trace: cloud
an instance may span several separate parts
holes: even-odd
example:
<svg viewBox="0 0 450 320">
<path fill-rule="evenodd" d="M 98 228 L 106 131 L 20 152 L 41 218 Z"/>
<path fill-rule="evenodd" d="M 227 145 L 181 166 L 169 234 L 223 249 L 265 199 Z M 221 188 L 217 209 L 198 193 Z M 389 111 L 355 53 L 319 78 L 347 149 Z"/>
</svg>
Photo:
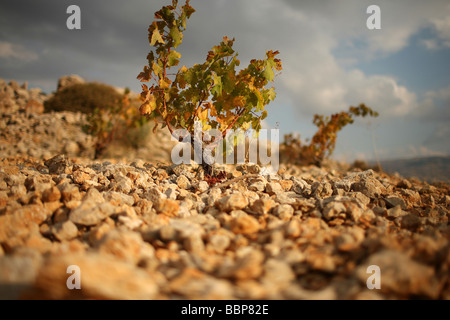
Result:
<svg viewBox="0 0 450 320">
<path fill-rule="evenodd" d="M 350 0 L 342 1 L 324 0 L 320 1 L 306 0 L 301 1 L 293 0 L 284 0 L 290 9 L 307 17 L 310 23 L 338 40 L 344 42 L 339 45 L 347 46 L 352 53 L 368 59 L 376 59 L 383 55 L 394 53 L 406 47 L 409 43 L 411 36 L 417 33 L 420 29 L 431 25 L 435 27 L 442 37 L 447 37 L 449 30 L 449 18 L 450 8 L 446 0 L 435 0 L 431 3 L 418 0 L 379 0 L 375 2 L 381 9 L 381 30 L 368 30 L 365 25 L 369 16 L 366 12 L 367 7 L 375 3 L 370 0 Z"/>
<path fill-rule="evenodd" d="M 0 41 L 0 59 L 15 60 L 23 61 L 25 62 L 29 62 L 34 61 L 38 59 L 38 55 L 21 45 L 15 44 L 8 42 L 4 41 Z"/>
<path fill-rule="evenodd" d="M 421 42 L 427 49 L 435 51 L 441 49 L 450 47 L 450 8 L 447 11 L 447 16 L 442 18 L 434 19 L 430 23 L 434 32 L 437 35 L 433 38 L 423 39 Z"/>
<path fill-rule="evenodd" d="M 419 105 L 419 108 L 412 114 L 416 117 L 426 121 L 438 122 L 445 122 L 447 125 L 450 120 L 450 86 L 435 91 L 431 90 L 426 92 L 422 100 Z"/>
<path fill-rule="evenodd" d="M 283 78 L 283 84 L 289 91 L 289 95 L 298 106 L 300 113 L 318 112 L 327 114 L 347 109 L 349 105 L 356 105 L 363 103 L 378 111 L 382 117 L 399 116 L 405 115 L 416 109 L 418 104 L 416 95 L 405 87 L 400 85 L 394 77 L 386 75 L 378 75 L 370 76 L 357 69 L 347 70 L 339 66 L 335 58 L 330 55 L 325 55 L 321 60 L 313 61 L 306 65 L 299 64 L 292 70 L 287 71 Z"/>
<path fill-rule="evenodd" d="M 421 44 L 425 46 L 428 50 L 436 50 L 440 48 L 440 45 L 437 39 L 422 39 L 421 42 Z"/>
<path fill-rule="evenodd" d="M 210 48 L 219 42 L 224 34 L 237 39 L 235 47 L 239 51 L 243 66 L 250 58 L 263 58 L 265 49 L 279 49 L 285 64 L 283 76 L 288 75 L 282 86 L 290 93 L 294 85 L 304 85 L 310 82 L 315 84 L 318 92 L 312 102 L 318 101 L 322 107 L 337 99 L 336 104 L 348 104 L 346 97 L 351 98 L 345 88 L 347 81 L 352 81 L 353 70 L 347 71 L 348 66 L 364 59 L 373 59 L 403 49 L 408 43 L 408 39 L 422 26 L 433 21 L 439 30 L 446 30 L 445 25 L 441 20 L 445 18 L 445 1 L 435 0 L 432 4 L 421 1 L 378 1 L 382 14 L 382 30 L 370 31 L 366 28 L 367 8 L 373 2 L 368 0 L 324 1 L 307 1 L 287 0 L 274 2 L 269 0 L 209 1 L 191 0 L 197 11 L 189 22 L 184 41 L 180 49 L 183 55 L 183 63 L 190 64 L 201 62 Z M 66 31 L 65 22 L 67 15 L 65 10 L 71 1 L 27 1 L 27 11 L 22 10 L 23 4 L 12 2 L 2 3 L 0 11 L 0 36 L 12 43 L 14 38 L 28 41 L 36 39 L 41 51 L 49 50 L 48 59 L 61 66 L 61 72 L 74 72 L 84 63 L 85 77 L 96 71 L 110 79 L 114 79 L 112 72 L 118 72 L 116 78 L 133 79 L 143 66 L 148 48 L 146 29 L 153 18 L 153 12 L 168 2 L 164 0 L 154 1 L 135 0 L 128 2 L 113 0 L 106 6 L 90 1 L 79 0 L 82 17 L 82 30 L 76 32 Z M 339 48 L 345 50 L 346 55 L 340 59 L 332 51 Z M 405 97 L 394 88 L 398 95 L 392 100 L 404 101 Z M 380 83 L 380 79 L 366 79 L 368 83 Z M 395 81 L 392 77 L 384 81 L 386 86 Z M 295 95 L 294 101 L 304 100 Z M 312 103 L 306 108 L 316 108 Z M 104 73 L 98 69 L 109 69 Z"/>
<path fill-rule="evenodd" d="M 438 36 L 441 41 L 441 46 L 446 47 L 450 47 L 450 5 L 448 5 L 447 8 L 446 12 L 447 12 L 446 16 L 442 18 L 433 19 L 433 21 L 432 22 L 437 32 Z"/>
<path fill-rule="evenodd" d="M 323 113 L 327 114 L 339 111 L 360 103 L 365 103 L 380 113 L 381 117 L 402 116 L 410 113 L 418 107 L 416 94 L 398 83 L 397 79 L 390 75 L 368 75 L 356 68 L 349 68 L 349 64 L 340 64 L 341 60 L 334 54 L 334 50 L 340 46 L 353 47 L 357 51 L 366 51 L 368 56 L 380 52 L 390 52 L 398 50 L 405 46 L 408 38 L 418 27 L 398 27 L 383 31 L 382 36 L 378 36 L 376 32 L 368 31 L 365 25 L 366 14 L 364 10 L 364 4 L 352 0 L 344 6 L 340 6 L 334 1 L 327 1 L 314 5 L 310 2 L 303 2 L 286 1 L 289 6 L 277 8 L 278 14 L 284 20 L 289 22 L 291 37 L 294 29 L 296 41 L 289 42 L 289 48 L 280 48 L 281 53 L 285 52 L 284 61 L 285 70 L 280 80 L 285 93 L 296 106 L 300 114 Z M 361 45 L 357 42 L 364 36 L 368 36 L 367 43 Z M 280 25 L 277 30 L 281 34 L 290 33 Z M 353 59 L 359 61 L 366 58 L 356 53 Z M 385 10 L 387 17 L 390 10 Z"/>
</svg>

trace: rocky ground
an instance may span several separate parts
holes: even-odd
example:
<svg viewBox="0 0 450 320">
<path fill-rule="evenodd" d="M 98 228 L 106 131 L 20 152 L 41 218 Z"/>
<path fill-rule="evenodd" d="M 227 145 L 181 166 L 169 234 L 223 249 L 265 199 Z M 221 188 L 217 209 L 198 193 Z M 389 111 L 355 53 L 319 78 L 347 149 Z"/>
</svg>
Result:
<svg viewBox="0 0 450 320">
<path fill-rule="evenodd" d="M 135 158 L 91 161 L 92 141 L 77 130 L 81 115 L 71 113 L 41 114 L 39 94 L 17 84 L 0 83 L 1 106 L 0 185 L 0 298 L 49 299 L 317 299 L 450 299 L 449 186 L 443 183 L 429 183 L 331 163 L 324 168 L 283 165 L 277 174 L 262 176 L 259 165 L 220 166 L 227 178 L 217 182 L 207 179 L 196 165 L 173 165 Z M 77 265 L 81 272 L 81 290 L 69 290 L 67 267 Z M 374 265 L 380 269 L 381 288 L 371 290 L 367 288 L 368 267 Z"/>
<path fill-rule="evenodd" d="M 44 101 L 50 98 L 52 94 L 45 94 L 38 88 L 27 89 L 27 83 L 20 85 L 14 81 L 8 83 L 0 78 L 0 157 L 15 157 L 19 156 L 32 157 L 38 159 L 48 159 L 52 156 L 61 153 L 70 156 L 93 158 L 95 153 L 93 137 L 87 134 L 81 129 L 86 122 L 86 115 L 79 112 L 56 112 L 44 113 Z M 130 147 L 123 141 L 117 141 L 109 145 L 104 154 L 106 158 L 122 158 L 126 155 L 127 159 L 148 159 L 154 162 L 170 160 L 170 153 L 174 144 L 166 130 L 160 130 L 152 134 L 153 122 L 142 129 L 148 132 L 147 141 L 143 143 L 143 146 L 137 149 Z M 70 85 L 85 82 L 80 77 L 71 75 L 60 78 L 58 82 L 57 90 L 61 90 Z"/>
</svg>

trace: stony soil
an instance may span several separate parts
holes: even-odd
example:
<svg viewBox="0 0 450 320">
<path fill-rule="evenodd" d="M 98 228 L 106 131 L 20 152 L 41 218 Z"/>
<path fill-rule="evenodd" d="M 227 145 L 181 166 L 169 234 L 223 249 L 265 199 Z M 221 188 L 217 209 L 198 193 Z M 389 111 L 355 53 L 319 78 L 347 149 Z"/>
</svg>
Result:
<svg viewBox="0 0 450 320">
<path fill-rule="evenodd" d="M 216 183 L 205 177 L 196 165 L 170 165 L 130 157 L 126 160 L 90 160 L 89 136 L 73 135 L 72 129 L 80 119 L 76 114 L 43 114 L 29 108 L 30 90 L 4 84 L 0 91 L 4 98 L 1 118 L 0 175 L 0 298 L 49 299 L 299 299 L 450 299 L 449 185 L 429 183 L 331 163 L 324 168 L 283 166 L 277 174 L 261 176 L 261 168 L 254 164 L 217 167 L 225 172 L 226 178 Z M 67 288 L 67 267 L 77 265 L 81 271 L 81 290 Z M 366 283 L 371 274 L 366 271 L 370 265 L 379 266 L 381 273 L 381 289 L 368 290 Z M 62 132 L 51 134 L 58 125 Z M 77 147 L 68 145 L 75 140 Z M 16 146 L 22 140 L 24 147 Z"/>
<path fill-rule="evenodd" d="M 45 113 L 43 104 L 46 99 L 50 98 L 52 94 L 45 94 L 38 88 L 28 89 L 26 83 L 20 85 L 14 81 L 7 83 L 0 78 L 0 157 L 14 157 L 21 156 L 39 159 L 48 159 L 52 156 L 61 153 L 71 156 L 93 158 L 95 153 L 93 137 L 87 134 L 81 129 L 86 122 L 86 116 L 79 112 L 55 112 Z M 170 134 L 164 130 L 159 130 L 152 134 L 153 121 L 142 128 L 140 132 L 132 129 L 129 134 L 134 135 L 143 140 L 139 145 L 143 145 L 137 149 L 130 147 L 128 142 L 124 139 L 115 142 L 108 146 L 104 153 L 105 157 L 114 158 L 121 158 L 125 156 L 130 159 L 142 158 L 152 160 L 153 162 L 170 160 L 170 153 L 175 142 L 171 141 Z M 79 76 L 66 76 L 59 79 L 58 91 L 72 84 L 84 82 Z M 146 132 L 147 136 L 143 138 L 138 135 Z"/>
</svg>

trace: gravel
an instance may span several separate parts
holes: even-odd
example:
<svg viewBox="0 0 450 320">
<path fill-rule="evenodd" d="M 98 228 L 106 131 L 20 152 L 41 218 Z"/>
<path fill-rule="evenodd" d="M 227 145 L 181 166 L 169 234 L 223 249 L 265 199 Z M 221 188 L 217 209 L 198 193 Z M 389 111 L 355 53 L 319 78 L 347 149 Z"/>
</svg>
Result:
<svg viewBox="0 0 450 320">
<path fill-rule="evenodd" d="M 336 299 L 403 299 L 413 298 L 448 299 L 450 293 L 448 283 L 449 258 L 448 185 L 429 186 L 424 182 L 406 181 L 377 172 L 335 172 L 323 175 L 312 167 L 286 167 L 287 172 L 297 178 L 309 173 L 308 179 L 295 178 L 291 188 L 282 188 L 283 177 L 261 177 L 261 181 L 274 178 L 264 190 L 252 188 L 256 182 L 246 178 L 224 187 L 210 186 L 205 190 L 185 187 L 201 183 L 196 177 L 196 166 L 187 166 L 174 178 L 175 184 L 167 180 L 174 168 L 145 162 L 139 164 L 105 161 L 88 162 L 62 155 L 45 160 L 3 159 L 0 168 L 1 201 L 0 218 L 0 265 L 5 266 L 1 272 L 2 281 L 17 289 L 1 293 L 2 297 L 91 298 L 208 299 L 214 297 L 221 299 L 314 299 L 322 297 Z M 86 286 L 79 292 L 68 291 L 57 282 L 67 278 L 64 264 L 80 266 Z M 381 290 L 371 291 L 366 287 L 369 265 L 378 265 L 381 270 Z M 17 268 L 24 276 L 7 273 L 14 265 L 23 263 L 30 269 Z M 95 280 L 101 266 L 107 265 L 104 272 L 109 273 L 108 280 Z M 410 184 L 413 190 L 425 190 L 412 196 L 398 190 Z M 369 188 L 361 184 L 379 185 L 372 180 L 383 181 L 383 187 Z M 127 188 L 118 188 L 118 181 L 126 181 Z M 30 252 L 38 258 L 28 263 Z M 433 205 L 426 204 L 430 196 L 435 199 Z M 127 281 L 138 287 L 130 287 L 120 281 Z M 368 174 L 371 180 L 359 179 Z M 352 187 L 356 182 L 359 192 Z M 231 165 L 228 172 L 235 170 Z M 352 280 L 351 290 L 347 288 Z"/>
</svg>

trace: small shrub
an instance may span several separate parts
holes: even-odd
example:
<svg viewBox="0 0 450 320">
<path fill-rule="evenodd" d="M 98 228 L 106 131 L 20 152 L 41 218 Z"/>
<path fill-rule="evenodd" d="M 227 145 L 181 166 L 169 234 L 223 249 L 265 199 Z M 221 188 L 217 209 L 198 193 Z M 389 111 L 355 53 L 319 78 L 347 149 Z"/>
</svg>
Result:
<svg viewBox="0 0 450 320">
<path fill-rule="evenodd" d="M 137 98 L 131 98 L 128 88 L 118 102 L 107 107 L 95 108 L 93 112 L 89 113 L 87 117 L 87 123 L 83 128 L 85 132 L 96 137 L 95 150 L 95 158 L 100 158 L 110 143 L 115 140 L 123 140 L 126 144 L 135 148 L 142 146 L 148 132 L 145 128 L 148 120 L 140 116 L 139 109 L 139 104 Z"/>
<path fill-rule="evenodd" d="M 330 157 L 334 150 L 337 136 L 337 132 L 347 125 L 353 123 L 355 115 L 364 117 L 368 115 L 376 117 L 379 114 L 363 104 L 361 104 L 357 107 L 351 106 L 347 112 L 342 112 L 331 115 L 331 117 L 325 117 L 321 115 L 314 115 L 313 123 L 318 127 L 318 131 L 313 136 L 309 144 L 303 144 L 298 136 L 291 134 L 285 135 L 284 140 L 280 147 L 281 161 L 297 164 L 304 165 L 314 164 L 320 166 L 325 158 Z"/>
<path fill-rule="evenodd" d="M 112 87 L 104 84 L 96 83 L 83 83 L 81 84 L 77 84 L 67 87 L 62 90 L 55 93 L 53 97 L 46 101 L 44 104 L 46 112 L 55 111 L 59 112 L 64 111 L 81 112 L 87 114 L 94 112 L 98 108 L 106 109 L 113 108 L 121 100 L 121 95 Z"/>
</svg>

